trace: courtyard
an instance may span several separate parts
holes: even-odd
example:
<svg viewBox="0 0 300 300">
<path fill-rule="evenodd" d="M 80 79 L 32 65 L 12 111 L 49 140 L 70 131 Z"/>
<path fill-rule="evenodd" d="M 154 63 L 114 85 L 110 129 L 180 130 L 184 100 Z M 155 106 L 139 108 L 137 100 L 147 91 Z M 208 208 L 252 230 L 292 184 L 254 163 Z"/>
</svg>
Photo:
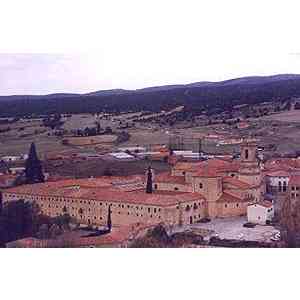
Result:
<svg viewBox="0 0 300 300">
<path fill-rule="evenodd" d="M 209 238 L 213 236 L 217 237 L 221 239 L 229 239 L 250 241 L 265 242 L 272 242 L 271 238 L 280 231 L 273 226 L 265 225 L 257 225 L 253 228 L 247 228 L 242 226 L 247 222 L 247 218 L 244 216 L 242 217 L 216 218 L 207 223 L 198 223 L 181 227 L 177 227 L 172 230 L 173 233 L 178 232 L 189 230 L 202 232 L 207 232 L 207 236 L 204 238 Z"/>
</svg>

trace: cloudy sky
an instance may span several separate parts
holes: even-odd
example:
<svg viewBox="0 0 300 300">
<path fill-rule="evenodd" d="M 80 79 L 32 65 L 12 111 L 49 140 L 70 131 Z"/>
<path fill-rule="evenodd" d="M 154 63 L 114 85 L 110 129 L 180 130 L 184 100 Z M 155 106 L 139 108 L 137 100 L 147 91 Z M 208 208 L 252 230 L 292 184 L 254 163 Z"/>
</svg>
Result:
<svg viewBox="0 0 300 300">
<path fill-rule="evenodd" d="M 82 4 L 73 3 L 71 9 L 68 2 L 56 0 L 39 4 L 30 0 L 25 3 L 18 3 L 18 11 L 10 1 L 2 10 L 3 14 L 0 20 L 0 27 L 9 28 L 1 33 L 0 54 L 0 95 L 21 94 L 43 94 L 61 92 L 86 92 L 103 89 L 123 88 L 132 89 L 165 84 L 188 83 L 198 81 L 215 81 L 244 76 L 277 74 L 282 73 L 300 73 L 300 41 L 298 32 L 300 21 L 298 14 L 299 8 L 295 1 L 276 2 L 264 1 L 214 1 L 166 1 L 115 1 L 87 1 Z M 13 13 L 17 23 L 13 22 L 9 15 Z"/>
</svg>

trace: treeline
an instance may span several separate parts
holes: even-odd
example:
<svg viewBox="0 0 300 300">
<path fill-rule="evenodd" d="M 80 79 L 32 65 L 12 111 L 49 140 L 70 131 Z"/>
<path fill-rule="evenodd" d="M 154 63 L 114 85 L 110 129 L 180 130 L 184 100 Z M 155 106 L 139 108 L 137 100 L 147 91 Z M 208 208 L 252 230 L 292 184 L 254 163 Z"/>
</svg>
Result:
<svg viewBox="0 0 300 300">
<path fill-rule="evenodd" d="M 192 86 L 194 85 L 171 87 L 168 89 L 155 89 L 148 91 L 140 90 L 108 95 L 73 95 L 62 97 L 32 96 L 0 99 L 0 117 L 49 114 L 84 113 L 92 113 L 105 112 L 118 113 L 126 111 L 146 111 L 157 112 L 163 110 L 169 110 L 177 106 L 184 105 L 187 110 L 207 110 L 214 114 L 217 110 L 222 111 L 225 107 L 246 104 L 258 104 L 263 102 L 284 101 L 300 96 L 300 76 L 286 79 L 283 75 L 283 79 L 272 80 L 268 81 L 264 79 L 262 82 L 249 83 L 240 81 L 230 84 L 212 84 L 205 86 Z"/>
</svg>

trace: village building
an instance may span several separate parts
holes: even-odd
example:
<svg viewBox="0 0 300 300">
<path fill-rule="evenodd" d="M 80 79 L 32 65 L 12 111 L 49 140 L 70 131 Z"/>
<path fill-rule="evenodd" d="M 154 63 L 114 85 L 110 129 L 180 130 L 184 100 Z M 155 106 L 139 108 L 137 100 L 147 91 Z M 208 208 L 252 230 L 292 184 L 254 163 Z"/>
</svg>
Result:
<svg viewBox="0 0 300 300">
<path fill-rule="evenodd" d="M 49 182 L 30 185 L 24 185 L 3 191 L 3 202 L 21 199 L 29 201 L 34 201 L 39 205 L 42 212 L 50 216 L 55 216 L 67 213 L 80 223 L 94 225 L 105 225 L 107 220 L 108 208 L 111 207 L 113 225 L 126 225 L 135 223 L 154 224 L 163 223 L 171 225 L 192 224 L 206 218 L 224 217 L 246 215 L 248 205 L 256 202 L 260 202 L 265 192 L 265 186 L 260 165 L 256 157 L 256 144 L 252 142 L 243 142 L 241 149 L 241 158 L 237 160 L 230 159 L 226 160 L 214 159 L 198 162 L 176 162 L 169 173 L 162 173 L 155 175 L 153 170 L 148 170 L 146 176 L 106 177 Z"/>
<path fill-rule="evenodd" d="M 247 208 L 247 216 L 248 222 L 255 224 L 265 225 L 273 219 L 274 215 L 274 208 L 273 204 L 269 201 L 264 200 L 260 202 L 251 204 Z"/>
</svg>

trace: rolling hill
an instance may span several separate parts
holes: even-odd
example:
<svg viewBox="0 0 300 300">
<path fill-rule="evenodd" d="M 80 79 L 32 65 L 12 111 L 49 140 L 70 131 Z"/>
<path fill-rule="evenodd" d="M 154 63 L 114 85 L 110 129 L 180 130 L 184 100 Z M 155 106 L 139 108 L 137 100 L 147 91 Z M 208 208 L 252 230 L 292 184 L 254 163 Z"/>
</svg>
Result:
<svg viewBox="0 0 300 300">
<path fill-rule="evenodd" d="M 294 97 L 300 97 L 300 75 L 292 74 L 282 74 L 284 75 L 246 77 L 217 82 L 199 82 L 182 85 L 171 85 L 152 87 L 135 90 L 125 90 L 121 89 L 98 91 L 85 94 L 71 94 L 65 93 L 35 96 L 28 95 L 4 96 L 0 97 L 0 116 L 18 116 L 32 114 L 69 113 L 80 113 L 106 111 L 138 111 L 143 110 L 158 111 L 162 109 L 169 109 L 179 105 L 183 105 L 189 110 L 195 110 L 219 108 L 235 105 L 244 104 L 254 104 L 262 102 L 287 100 Z"/>
</svg>

